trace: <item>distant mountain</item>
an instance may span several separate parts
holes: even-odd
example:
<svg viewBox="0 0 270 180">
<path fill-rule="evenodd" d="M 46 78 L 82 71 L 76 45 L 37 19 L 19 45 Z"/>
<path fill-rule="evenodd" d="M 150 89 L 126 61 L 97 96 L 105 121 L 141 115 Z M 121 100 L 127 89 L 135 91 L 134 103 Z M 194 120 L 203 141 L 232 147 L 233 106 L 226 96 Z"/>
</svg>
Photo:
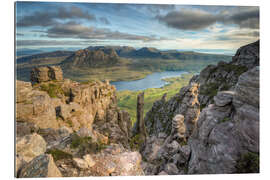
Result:
<svg viewBox="0 0 270 180">
<path fill-rule="evenodd" d="M 61 65 L 65 66 L 84 67 L 104 67 L 112 65 L 117 63 L 119 59 L 119 57 L 114 49 L 106 47 L 107 48 L 101 48 L 93 50 L 86 49 L 80 50 L 77 51 L 64 60 L 61 64 Z"/>
<path fill-rule="evenodd" d="M 16 56 L 18 57 L 27 56 L 35 54 L 38 54 L 44 52 L 42 50 L 32 49 L 20 49 L 16 50 Z"/>
<path fill-rule="evenodd" d="M 23 63 L 31 63 L 33 61 L 43 58 L 49 58 L 62 57 L 69 56 L 75 52 L 71 51 L 53 51 L 55 52 L 50 52 L 38 54 L 33 55 L 19 58 L 18 57 L 17 62 L 18 64 Z"/>
<path fill-rule="evenodd" d="M 116 52 L 118 56 L 122 57 L 131 58 L 148 58 L 165 59 L 169 59 L 190 60 L 218 60 L 216 61 L 223 60 L 231 60 L 231 56 L 227 55 L 218 54 L 214 54 L 200 53 L 192 51 L 180 52 L 176 50 L 172 50 L 162 51 L 155 48 L 145 47 L 141 48 L 137 50 L 135 48 L 128 46 L 91 46 L 86 49 L 93 50 L 101 50 L 112 49 Z"/>
</svg>

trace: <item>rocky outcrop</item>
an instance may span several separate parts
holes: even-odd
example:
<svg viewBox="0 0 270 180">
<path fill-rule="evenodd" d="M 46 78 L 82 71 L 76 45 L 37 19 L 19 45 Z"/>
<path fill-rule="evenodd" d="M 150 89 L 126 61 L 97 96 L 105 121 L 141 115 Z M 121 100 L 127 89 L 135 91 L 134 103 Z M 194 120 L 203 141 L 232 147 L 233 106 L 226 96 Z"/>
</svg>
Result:
<svg viewBox="0 0 270 180">
<path fill-rule="evenodd" d="M 18 177 L 21 178 L 31 178 L 36 177 L 34 178 L 43 177 L 62 177 L 61 173 L 60 172 L 56 166 L 53 159 L 51 155 L 41 155 L 37 157 L 23 167 L 22 168 L 19 173 Z"/>
<path fill-rule="evenodd" d="M 186 136 L 189 136 L 192 132 L 198 118 L 200 110 L 200 105 L 197 98 L 198 94 L 198 84 L 194 83 L 182 88 L 178 94 L 177 94 L 168 101 L 166 101 L 166 95 L 163 96 L 161 100 L 155 102 L 151 110 L 146 114 L 145 121 L 146 128 L 150 136 L 155 134 L 156 136 L 161 132 L 165 132 L 168 136 L 171 132 L 172 120 L 176 114 L 181 114 L 185 117 L 184 122 L 187 129 Z"/>
<path fill-rule="evenodd" d="M 199 100 L 201 107 L 201 109 L 214 102 L 213 98 L 217 93 L 219 91 L 232 90 L 234 89 L 240 75 L 245 72 L 253 68 L 254 67 L 259 65 L 259 41 L 250 44 L 242 47 L 238 49 L 235 55 L 232 59 L 232 61 L 228 63 L 224 62 L 220 62 L 216 65 L 210 65 L 208 66 L 200 72 L 199 76 L 194 76 L 191 80 L 191 82 L 195 82 L 200 84 L 199 93 Z"/>
<path fill-rule="evenodd" d="M 46 143 L 44 139 L 39 135 L 35 133 L 27 135 L 26 136 L 17 138 L 16 141 L 16 152 L 17 156 L 21 156 L 24 161 L 28 162 L 30 161 L 37 156 L 43 154 L 46 150 Z"/>
<path fill-rule="evenodd" d="M 110 85 L 107 83 L 97 82 L 82 84 L 66 79 L 62 81 L 49 81 L 36 84 L 32 87 L 30 83 L 19 81 L 16 82 L 17 86 L 16 90 L 17 94 L 16 99 L 16 117 L 17 121 L 22 122 L 34 123 L 41 128 L 59 128 L 63 126 L 70 127 L 74 130 L 78 130 L 82 127 L 92 128 L 92 125 L 97 116 L 100 118 L 104 118 L 106 116 L 106 112 L 110 105 L 116 103 L 115 92 L 115 87 Z"/>
<path fill-rule="evenodd" d="M 148 138 L 142 151 L 144 172 L 148 175 L 179 174 L 202 174 L 255 173 L 259 173 L 259 66 L 259 41 L 249 45 L 241 47 L 233 58 L 232 62 L 226 63 L 221 61 L 217 66 L 211 65 L 202 70 L 200 74 L 193 77 L 190 81 L 189 86 L 182 88 L 179 94 L 167 101 L 165 100 L 165 96 L 160 100 L 154 103 L 153 107 L 147 114 L 145 118 L 146 127 L 150 135 Z M 202 113 L 199 109 L 201 105 Z"/>
<path fill-rule="evenodd" d="M 61 66 L 49 66 L 45 67 L 41 67 L 35 68 L 31 71 L 31 78 L 30 78 L 32 83 L 39 83 L 54 80 L 58 81 L 62 81 L 63 79 L 63 73 L 61 68 L 59 67 Z"/>
</svg>

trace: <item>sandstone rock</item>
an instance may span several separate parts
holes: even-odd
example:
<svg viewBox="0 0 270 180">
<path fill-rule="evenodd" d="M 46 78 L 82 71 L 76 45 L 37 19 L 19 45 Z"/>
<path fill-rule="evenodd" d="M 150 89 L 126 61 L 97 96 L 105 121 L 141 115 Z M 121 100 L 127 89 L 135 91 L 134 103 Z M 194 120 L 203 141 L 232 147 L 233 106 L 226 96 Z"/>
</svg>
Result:
<svg viewBox="0 0 270 180">
<path fill-rule="evenodd" d="M 83 127 L 91 129 L 94 121 L 98 117 L 102 119 L 106 117 L 106 113 L 112 103 L 116 103 L 115 98 L 115 87 L 104 83 L 81 84 L 70 80 L 65 80 L 61 81 L 56 81 L 42 82 L 32 87 L 29 83 L 25 83 L 21 81 L 17 81 L 16 114 L 17 121 L 23 122 L 34 123 L 40 128 L 44 129 L 49 128 L 57 129 L 63 126 L 71 127 L 74 130 L 78 130 Z"/>
<path fill-rule="evenodd" d="M 74 165 L 78 167 L 80 169 L 88 169 L 89 167 L 88 163 L 86 163 L 88 162 L 83 159 L 79 158 L 73 158 Z"/>
<path fill-rule="evenodd" d="M 233 99 L 233 104 L 235 108 L 236 113 L 234 117 L 234 121 L 236 121 L 237 134 L 242 142 L 242 146 L 246 149 L 251 152 L 258 153 L 259 151 L 259 99 L 260 101 L 259 92 L 259 66 L 252 69 L 241 75 L 235 89 L 236 91 L 235 95 Z"/>
<path fill-rule="evenodd" d="M 144 139 L 145 142 L 146 135 L 145 124 L 143 114 L 144 116 L 144 92 L 143 92 L 139 94 L 138 93 L 137 100 L 137 121 L 136 121 L 132 130 L 132 136 L 135 136 L 136 134 L 140 134 Z"/>
<path fill-rule="evenodd" d="M 83 159 L 87 162 L 88 166 L 89 167 L 93 167 L 95 164 L 95 162 L 92 158 L 90 154 L 86 154 L 88 155 L 83 156 Z"/>
<path fill-rule="evenodd" d="M 177 114 L 173 119 L 172 123 L 172 127 L 171 136 L 174 136 L 175 133 L 177 137 L 181 139 L 185 139 L 186 129 L 186 127 L 184 123 L 184 116 L 180 114 Z"/>
<path fill-rule="evenodd" d="M 63 80 L 63 73 L 61 68 L 59 67 L 61 66 L 48 66 L 46 67 L 42 67 L 34 68 L 31 72 L 31 76 L 30 78 L 32 83 L 39 83 L 54 80 L 60 81 Z"/>
<path fill-rule="evenodd" d="M 62 177 L 62 176 L 60 172 L 54 163 L 52 156 L 44 154 L 45 155 L 42 155 L 38 156 L 31 161 L 23 167 L 22 168 L 19 174 L 20 179 L 21 178 L 46 177 Z"/>
<path fill-rule="evenodd" d="M 216 92 L 221 91 L 233 90 L 238 80 L 238 77 L 243 73 L 259 65 L 259 41 L 249 44 L 238 49 L 235 55 L 230 63 L 222 62 L 218 63 L 218 65 L 210 65 L 201 71 L 199 76 L 197 76 L 191 79 L 191 82 L 195 81 L 200 84 L 199 93 L 199 100 L 201 107 L 205 107 L 213 102 L 213 97 L 218 94 Z"/>
<path fill-rule="evenodd" d="M 25 137 L 20 137 L 16 139 L 16 154 L 22 157 L 23 160 L 27 162 L 31 161 L 34 158 L 42 154 L 46 151 L 46 143 L 44 139 L 39 135 L 35 133 L 32 133 L 34 134 L 23 136 Z"/>
<path fill-rule="evenodd" d="M 20 122 L 16 122 L 16 137 L 20 137 L 33 133 L 37 133 L 39 128 L 34 123 Z"/>
<path fill-rule="evenodd" d="M 232 102 L 233 96 L 235 92 L 233 91 L 219 91 L 215 97 L 214 96 L 215 105 L 222 107 L 223 106 L 227 105 Z"/>
</svg>

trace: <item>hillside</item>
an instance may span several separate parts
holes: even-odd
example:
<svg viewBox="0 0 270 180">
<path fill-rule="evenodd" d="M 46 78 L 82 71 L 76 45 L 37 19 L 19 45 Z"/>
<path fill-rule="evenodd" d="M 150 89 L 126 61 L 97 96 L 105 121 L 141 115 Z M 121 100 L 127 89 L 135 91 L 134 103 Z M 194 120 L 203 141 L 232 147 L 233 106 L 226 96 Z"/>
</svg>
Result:
<svg viewBox="0 0 270 180">
<path fill-rule="evenodd" d="M 77 81 L 102 80 L 107 79 L 111 81 L 129 80 L 134 80 L 144 78 L 145 76 L 154 72 L 170 70 L 168 71 L 182 70 L 196 72 L 200 71 L 203 68 L 210 64 L 215 64 L 222 60 L 223 61 L 228 61 L 232 58 L 230 56 L 207 54 L 191 52 L 163 51 L 153 48 L 142 48 L 137 50 L 134 48 L 127 46 L 95 46 L 73 52 L 71 51 L 58 51 L 49 53 L 45 53 L 28 56 L 17 59 L 17 79 L 27 81 L 29 81 L 30 72 L 32 68 L 37 67 L 51 65 L 59 65 L 61 66 L 66 77 Z"/>
</svg>

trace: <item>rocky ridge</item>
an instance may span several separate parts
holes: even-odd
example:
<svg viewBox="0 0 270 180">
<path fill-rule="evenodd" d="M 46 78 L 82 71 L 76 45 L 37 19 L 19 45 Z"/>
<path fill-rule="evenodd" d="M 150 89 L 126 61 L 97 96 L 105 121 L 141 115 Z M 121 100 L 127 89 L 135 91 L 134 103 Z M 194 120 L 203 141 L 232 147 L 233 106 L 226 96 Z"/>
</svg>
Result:
<svg viewBox="0 0 270 180">
<path fill-rule="evenodd" d="M 141 155 L 137 152 L 131 150 L 129 142 L 131 135 L 131 121 L 128 113 L 119 109 L 117 105 L 115 93 L 115 87 L 110 85 L 109 82 L 94 82 L 80 83 L 67 79 L 63 79 L 60 67 L 43 67 L 34 69 L 31 77 L 32 83 L 20 81 L 16 81 L 16 168 L 15 177 L 57 177 L 62 176 L 66 177 L 85 176 L 135 175 L 144 175 L 140 165 Z"/>
<path fill-rule="evenodd" d="M 231 173 L 254 173 L 259 172 L 259 65 L 259 40 L 257 42 L 241 47 L 233 58 L 229 63 L 221 62 L 216 66 L 211 65 L 202 70 L 200 74 L 191 79 L 189 85 L 181 89 L 179 93 L 166 102 L 166 95 L 160 100 L 155 102 L 153 106 L 144 119 L 148 135 L 145 145 L 140 149 L 144 160 L 142 164 L 146 175 L 204 174 Z"/>
</svg>

